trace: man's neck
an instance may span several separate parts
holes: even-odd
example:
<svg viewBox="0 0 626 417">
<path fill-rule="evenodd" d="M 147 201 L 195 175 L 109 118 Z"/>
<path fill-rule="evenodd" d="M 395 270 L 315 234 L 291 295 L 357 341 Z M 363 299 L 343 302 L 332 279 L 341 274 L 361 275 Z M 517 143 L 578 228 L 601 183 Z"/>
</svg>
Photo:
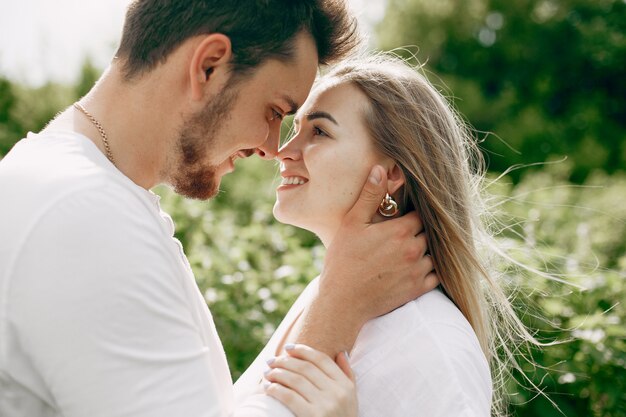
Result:
<svg viewBox="0 0 626 417">
<path fill-rule="evenodd" d="M 167 100 L 163 96 L 170 88 L 162 77 L 149 76 L 137 81 L 129 82 L 123 81 L 118 65 L 114 64 L 106 70 L 93 88 L 80 102 L 85 108 L 102 126 L 107 136 L 112 155 L 117 168 L 134 182 L 145 189 L 150 189 L 162 181 L 161 174 L 164 170 L 167 150 L 171 145 L 171 139 L 176 137 L 177 119 L 179 114 L 169 114 L 158 107 L 160 102 L 171 104 L 172 97 Z M 44 130 L 70 130 L 87 136 L 106 155 L 101 135 L 90 119 L 74 107 L 70 107 L 51 122 Z M 160 81 L 157 86 L 157 77 Z"/>
</svg>

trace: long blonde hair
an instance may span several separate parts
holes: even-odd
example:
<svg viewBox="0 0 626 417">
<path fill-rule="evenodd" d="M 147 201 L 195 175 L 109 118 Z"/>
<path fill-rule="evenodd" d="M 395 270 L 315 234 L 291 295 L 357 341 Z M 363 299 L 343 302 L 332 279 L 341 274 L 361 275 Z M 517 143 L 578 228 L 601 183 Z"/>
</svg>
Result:
<svg viewBox="0 0 626 417">
<path fill-rule="evenodd" d="M 493 239 L 487 229 L 485 216 L 488 212 L 483 201 L 484 162 L 469 128 L 449 103 L 420 72 L 392 54 L 379 54 L 374 56 L 350 60 L 332 69 L 323 79 L 336 84 L 349 83 L 357 87 L 367 96 L 369 103 L 363 115 L 363 119 L 377 150 L 395 161 L 401 168 L 406 180 L 399 197 L 406 210 L 416 210 L 422 218 L 436 270 L 445 293 L 456 305 L 471 325 L 490 364 L 494 385 L 493 415 L 506 415 L 506 404 L 502 393 L 505 378 L 511 366 L 518 367 L 514 354 L 520 342 L 539 344 L 516 315 L 490 264 L 490 253 L 502 252 L 488 250 L 494 248 Z"/>
</svg>

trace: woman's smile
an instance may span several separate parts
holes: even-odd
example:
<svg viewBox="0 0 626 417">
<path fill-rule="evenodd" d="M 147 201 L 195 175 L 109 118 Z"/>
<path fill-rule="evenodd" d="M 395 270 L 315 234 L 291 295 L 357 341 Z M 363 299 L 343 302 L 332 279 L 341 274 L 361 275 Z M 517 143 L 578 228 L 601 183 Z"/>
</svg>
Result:
<svg viewBox="0 0 626 417">
<path fill-rule="evenodd" d="M 290 176 L 292 177 L 287 177 L 283 178 L 281 182 L 281 186 L 286 185 L 302 185 L 309 181 L 308 180 L 304 178 L 295 176 Z"/>
<path fill-rule="evenodd" d="M 337 86 L 331 85 L 320 85 L 294 117 L 295 133 L 279 151 L 277 158 L 280 162 L 281 183 L 278 187 L 274 214 L 279 221 L 306 229 L 316 234 L 327 244 L 331 241 L 344 216 L 354 204 L 372 166 L 384 160 L 376 151 L 361 118 L 361 104 L 366 101 L 364 94 L 357 87 L 347 84 Z"/>
</svg>

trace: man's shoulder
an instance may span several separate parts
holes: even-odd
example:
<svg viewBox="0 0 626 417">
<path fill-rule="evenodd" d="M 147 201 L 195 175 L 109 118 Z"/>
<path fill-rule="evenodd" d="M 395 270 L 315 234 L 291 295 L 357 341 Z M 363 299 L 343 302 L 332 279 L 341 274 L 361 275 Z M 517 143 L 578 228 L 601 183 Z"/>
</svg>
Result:
<svg viewBox="0 0 626 417">
<path fill-rule="evenodd" d="M 34 235 L 48 236 L 52 240 L 50 244 L 74 237 L 95 238 L 97 229 L 101 236 L 140 229 L 147 233 L 151 230 L 160 234 L 160 214 L 156 195 L 134 184 L 112 166 L 107 166 L 108 162 L 86 138 L 66 133 L 42 135 L 30 135 L 15 147 L 0 163 L 0 194 L 9 204 L 0 204 L 0 249 L 7 254 L 13 253 Z M 44 230 L 51 232 L 45 235 Z"/>
<path fill-rule="evenodd" d="M 74 203 L 77 210 L 89 209 L 91 204 L 93 210 L 98 211 L 99 207 L 108 205 L 118 206 L 120 212 L 135 209 L 154 209 L 156 205 L 155 197 L 146 190 L 142 189 L 114 168 L 89 140 L 83 136 L 72 132 L 50 132 L 42 134 L 30 134 L 16 145 L 0 163 L 0 192 L 5 200 L 12 203 L 0 209 L 0 218 L 19 218 L 25 216 L 32 219 L 63 205 L 67 213 L 72 211 L 70 200 Z"/>
<path fill-rule="evenodd" d="M 86 183 L 102 181 L 106 175 L 106 171 L 102 169 L 89 151 L 88 146 L 81 137 L 66 132 L 53 134 L 28 134 L 26 138 L 20 140 L 0 162 L 0 191 L 7 200 L 19 204 L 22 199 L 28 200 L 27 196 L 35 194 L 40 201 L 58 194 L 69 188 L 78 188 Z"/>
</svg>

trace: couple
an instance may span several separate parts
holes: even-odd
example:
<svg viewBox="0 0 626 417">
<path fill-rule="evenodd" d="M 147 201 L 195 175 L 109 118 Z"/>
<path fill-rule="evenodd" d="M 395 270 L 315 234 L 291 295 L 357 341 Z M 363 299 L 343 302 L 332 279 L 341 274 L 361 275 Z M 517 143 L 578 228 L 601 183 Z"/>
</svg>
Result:
<svg viewBox="0 0 626 417">
<path fill-rule="evenodd" d="M 341 1 L 323 0 L 240 2 L 136 0 L 129 6 L 118 55 L 86 97 L 57 116 L 40 134 L 29 134 L 0 163 L 0 235 L 0 416 L 290 416 L 352 416 L 361 415 L 485 416 L 490 413 L 491 385 L 488 363 L 494 359 L 495 334 L 484 293 L 501 294 L 485 270 L 474 242 L 482 235 L 475 198 L 479 189 L 470 168 L 469 138 L 443 98 L 422 77 L 399 61 L 381 58 L 343 64 L 325 76 L 305 102 L 320 66 L 346 57 L 359 44 L 354 21 Z M 213 320 L 198 290 L 169 216 L 160 210 L 158 197 L 148 190 L 163 182 L 187 197 L 206 199 L 216 194 L 222 176 L 234 169 L 234 159 L 254 154 L 281 162 L 283 184 L 279 187 L 275 213 L 279 220 L 315 231 L 328 248 L 323 274 L 304 291 L 260 356 L 236 384 L 235 392 Z M 295 113 L 296 135 L 278 151 L 281 119 Z"/>
</svg>

